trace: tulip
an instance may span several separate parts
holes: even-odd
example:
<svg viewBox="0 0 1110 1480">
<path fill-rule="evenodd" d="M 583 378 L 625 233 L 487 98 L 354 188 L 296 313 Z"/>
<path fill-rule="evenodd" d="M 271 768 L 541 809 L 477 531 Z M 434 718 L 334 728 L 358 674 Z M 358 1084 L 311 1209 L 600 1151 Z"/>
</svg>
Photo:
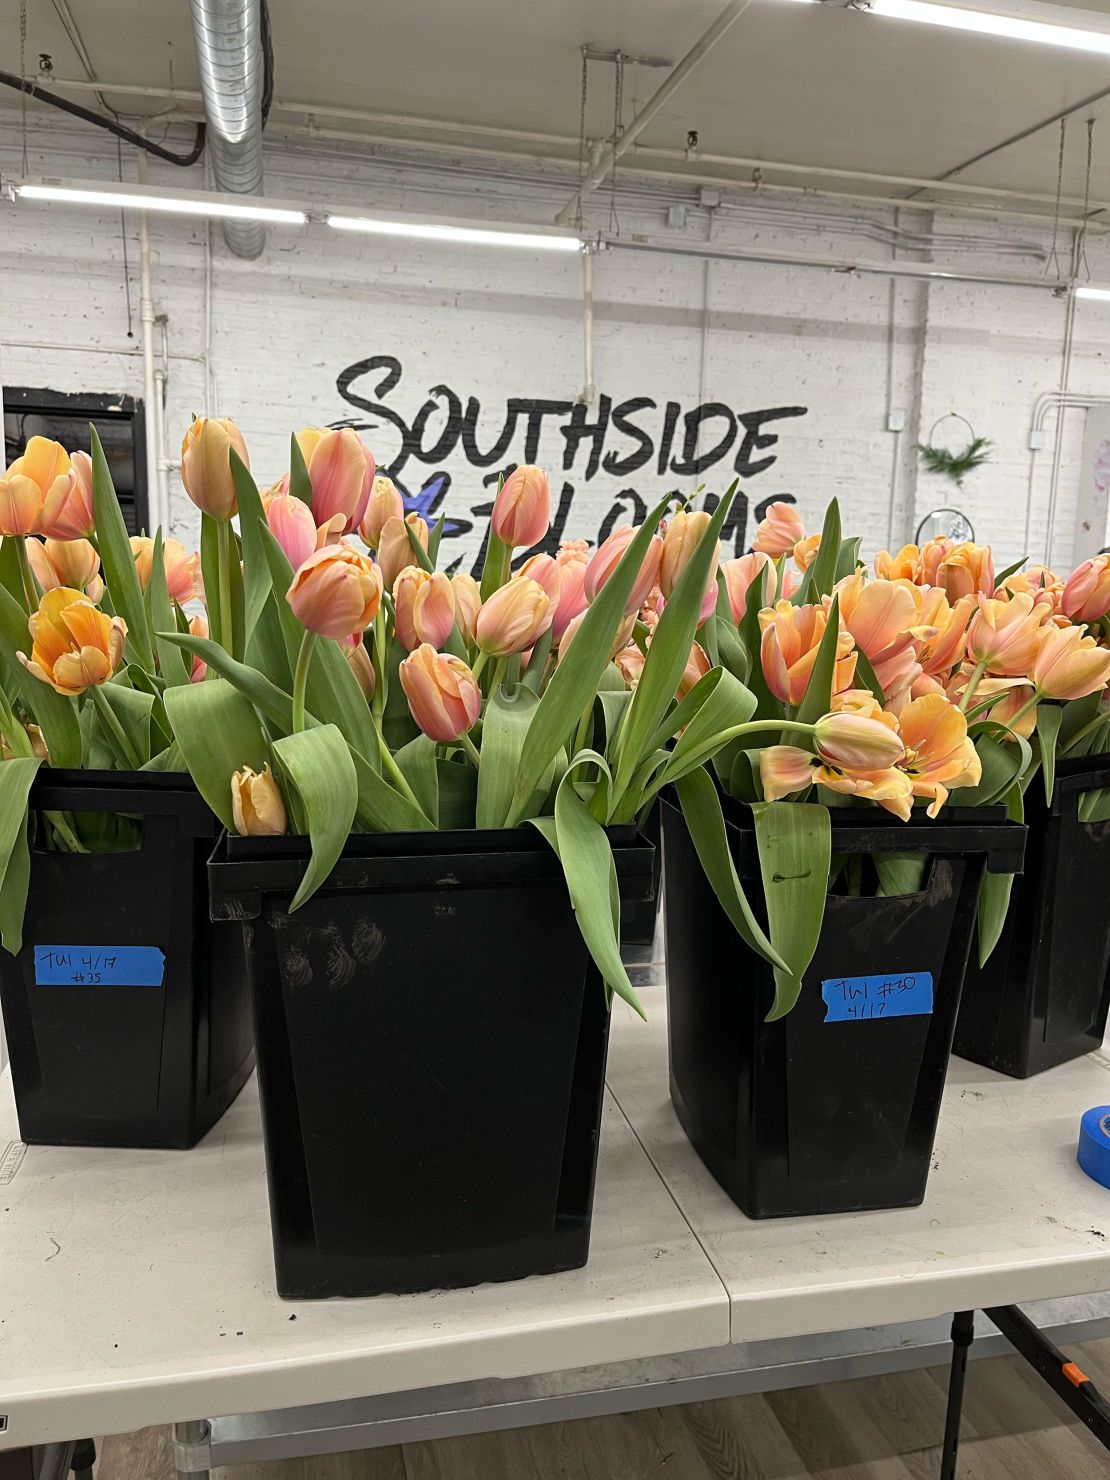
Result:
<svg viewBox="0 0 1110 1480">
<path fill-rule="evenodd" d="M 631 690 L 635 690 L 641 678 L 646 660 L 646 656 L 635 643 L 631 643 L 621 649 L 613 658 L 613 662 Z"/>
<path fill-rule="evenodd" d="M 765 678 L 772 693 L 782 702 L 797 706 L 805 694 L 828 619 L 828 612 L 820 605 L 795 606 L 784 600 L 759 613 L 761 632 L 761 662 Z M 852 635 L 843 628 L 838 634 L 834 684 L 834 693 L 851 687 L 856 664 Z"/>
<path fill-rule="evenodd" d="M 901 767 L 910 781 L 914 795 L 931 798 L 928 815 L 935 818 L 953 788 L 976 786 L 981 778 L 981 762 L 968 734 L 966 717 L 945 695 L 928 694 L 912 700 L 901 711 L 898 721 L 906 751 Z"/>
<path fill-rule="evenodd" d="M 1024 675 L 1029 672 L 1037 651 L 1046 608 L 1036 604 L 1032 595 L 1021 593 L 1004 600 L 979 596 L 977 609 L 968 628 L 966 650 L 969 659 L 996 674 L 1008 676 Z"/>
<path fill-rule="evenodd" d="M 1037 603 L 1047 606 L 1054 618 L 1060 613 L 1066 583 L 1059 575 L 1044 565 L 1033 565 L 1022 571 L 1016 572 L 1004 580 L 996 591 L 996 595 L 1029 594 Z"/>
<path fill-rule="evenodd" d="M 1049 623 L 1042 628 L 1036 654 L 1030 673 L 1039 697 L 1069 700 L 1083 697 L 1104 687 L 1110 679 L 1110 652 L 1098 646 L 1093 637 L 1084 635 L 1080 627 L 1059 628 Z"/>
<path fill-rule="evenodd" d="M 819 757 L 801 748 L 787 745 L 763 747 L 759 752 L 760 778 L 765 800 L 774 801 L 802 790 L 815 783 L 837 792 L 876 802 L 907 821 L 912 808 L 912 787 L 909 778 L 896 767 L 865 771 L 844 771 L 822 763 Z"/>
<path fill-rule="evenodd" d="M 839 769 L 868 772 L 888 769 L 902 759 L 905 747 L 898 733 L 898 725 L 893 716 L 872 717 L 849 709 L 843 709 L 825 715 L 815 723 L 814 736 L 817 752 L 826 763 Z"/>
<path fill-rule="evenodd" d="M 793 556 L 795 564 L 803 574 L 815 560 L 818 553 L 821 541 L 821 533 L 816 533 L 797 542 L 793 549 Z"/>
<path fill-rule="evenodd" d="M 79 589 L 95 603 L 103 593 L 103 583 L 100 577 L 100 558 L 92 544 L 84 539 L 66 540 L 26 538 L 25 545 L 29 564 L 40 589 L 44 592 L 62 586 Z"/>
<path fill-rule="evenodd" d="M 889 580 L 905 579 L 919 585 L 923 583 L 924 569 L 921 549 L 915 544 L 906 544 L 894 556 L 885 550 L 879 551 L 875 558 L 874 567 L 876 576 Z"/>
<path fill-rule="evenodd" d="M 360 634 L 352 634 L 351 638 L 345 646 L 345 654 L 348 664 L 355 676 L 368 703 L 372 700 L 376 689 L 377 676 L 367 648 Z"/>
<path fill-rule="evenodd" d="M 950 601 L 956 601 L 960 596 L 980 594 L 990 597 L 994 593 L 995 577 L 991 548 L 967 542 L 953 546 L 941 560 L 937 570 L 937 580 L 933 583 L 943 586 Z"/>
<path fill-rule="evenodd" d="M 314 551 L 297 569 L 286 598 L 297 619 L 306 630 L 338 640 L 363 630 L 373 622 L 379 610 L 383 590 L 381 570 L 368 558 L 344 542 Z"/>
<path fill-rule="evenodd" d="M 496 496 L 492 513 L 492 529 L 497 538 L 511 548 L 527 548 L 540 542 L 547 533 L 550 521 L 550 491 L 547 475 L 542 469 L 529 465 L 520 465 L 510 474 Z"/>
<path fill-rule="evenodd" d="M 1096 622 L 1110 611 L 1110 554 L 1102 554 L 1081 563 L 1067 580 L 1064 589 L 1061 604 L 1062 611 L 1074 621 L 1085 624 Z"/>
<path fill-rule="evenodd" d="M 725 561 L 721 567 L 724 577 L 733 620 L 738 624 L 746 612 L 747 594 L 752 582 L 766 572 L 765 600 L 760 605 L 770 605 L 774 603 L 777 589 L 777 571 L 770 556 L 762 552 L 754 551 L 743 556 Z"/>
<path fill-rule="evenodd" d="M 428 550 L 429 530 L 426 521 L 414 512 L 407 515 L 404 520 L 393 516 L 387 519 L 381 528 L 377 550 L 377 558 L 385 586 L 391 590 L 399 572 L 413 561 L 413 549 L 407 529 L 413 529 L 424 552 Z"/>
<path fill-rule="evenodd" d="M 29 746 L 30 756 L 49 761 L 48 749 L 39 726 L 33 723 L 27 723 L 20 726 L 25 736 L 26 743 L 21 743 L 17 750 L 11 747 L 7 733 L 0 735 L 0 750 L 3 760 L 10 760 L 17 757 L 27 755 Z"/>
<path fill-rule="evenodd" d="M 77 477 L 69 457 L 61 444 L 40 436 L 31 436 L 23 454 L 12 462 L 5 472 L 0 474 L 0 535 L 13 537 L 33 534 L 56 535 L 60 533 L 66 507 L 77 485 Z"/>
<path fill-rule="evenodd" d="M 668 598 L 672 593 L 679 577 L 687 565 L 710 522 L 711 516 L 707 511 L 695 511 L 678 512 L 667 526 L 664 537 L 659 570 L 658 583 L 663 596 Z"/>
<path fill-rule="evenodd" d="M 316 526 L 325 525 L 339 514 L 343 520 L 342 533 L 347 533 L 359 526 L 367 507 L 375 474 L 374 458 L 351 427 L 337 429 L 307 428 L 298 433 L 297 441 L 304 459 L 311 487 L 311 513 Z"/>
<path fill-rule="evenodd" d="M 794 546 L 805 538 L 804 521 L 794 504 L 779 501 L 771 504 L 765 517 L 758 526 L 752 547 L 754 551 L 765 553 L 773 559 L 792 553 Z"/>
<path fill-rule="evenodd" d="M 583 587 L 587 602 L 592 602 L 612 575 L 636 534 L 632 525 L 625 524 L 614 530 L 591 557 L 585 573 Z M 625 615 L 636 613 L 658 580 L 662 554 L 663 542 L 657 535 L 653 536 L 625 607 Z"/>
<path fill-rule="evenodd" d="M 636 622 L 636 614 L 628 614 L 622 618 L 610 645 L 609 656 L 614 662 L 631 643 Z M 562 661 L 581 627 L 586 615 L 583 611 L 569 623 L 559 643 L 557 661 Z"/>
<path fill-rule="evenodd" d="M 675 695 L 677 701 L 682 701 L 699 680 L 711 670 L 712 664 L 700 644 L 694 641 Z"/>
<path fill-rule="evenodd" d="M 188 555 L 180 542 L 171 538 L 163 541 L 163 559 L 168 595 L 181 606 L 196 598 L 199 584 L 199 554 Z M 130 543 L 141 588 L 145 591 L 148 587 L 153 567 L 154 540 L 146 536 L 131 536 Z"/>
<path fill-rule="evenodd" d="M 378 475 L 373 478 L 365 511 L 359 526 L 360 537 L 371 549 L 377 549 L 383 526 L 391 518 L 404 520 L 404 507 L 402 497 L 389 477 Z"/>
<path fill-rule="evenodd" d="M 584 580 L 589 561 L 588 545 L 583 539 L 562 544 L 555 558 L 560 574 L 560 586 L 559 599 L 552 625 L 553 641 L 558 645 L 572 620 L 586 610 L 587 602 L 584 589 Z"/>
<path fill-rule="evenodd" d="M 932 635 L 925 639 L 918 656 L 925 674 L 941 677 L 946 676 L 963 660 L 966 644 L 966 630 L 972 613 L 975 609 L 975 598 L 966 595 L 950 606 L 943 589 L 933 587 L 923 593 L 920 619 L 922 626 L 931 629 Z"/>
<path fill-rule="evenodd" d="M 783 573 L 780 595 L 783 600 L 792 598 L 800 588 L 802 579 L 800 573 L 793 569 L 786 569 Z"/>
<path fill-rule="evenodd" d="M 312 512 L 302 500 L 287 493 L 279 493 L 268 501 L 265 510 L 267 524 L 295 571 L 317 547 L 317 526 Z"/>
<path fill-rule="evenodd" d="M 956 542 L 947 536 L 938 536 L 921 547 L 921 574 L 920 583 L 929 586 L 935 586 L 943 583 L 938 574 L 940 566 L 949 553 L 957 547 Z"/>
<path fill-rule="evenodd" d="M 237 499 L 229 455 L 233 449 L 245 466 L 249 468 L 249 458 L 245 443 L 237 426 L 229 419 L 198 418 L 192 422 L 185 435 L 182 445 L 181 477 L 187 493 L 200 510 L 219 522 L 227 522 L 237 511 Z"/>
<path fill-rule="evenodd" d="M 410 564 L 399 573 L 393 587 L 396 635 L 406 650 L 411 651 L 423 644 L 441 648 L 454 628 L 456 615 L 454 591 L 449 577 L 442 572 L 429 573 Z"/>
<path fill-rule="evenodd" d="M 17 653 L 20 662 L 36 677 L 66 696 L 74 696 L 111 678 L 122 662 L 127 628 L 122 619 L 102 612 L 80 591 L 65 587 L 59 587 L 46 593 L 28 621 L 32 644 L 32 657 Z"/>
<path fill-rule="evenodd" d="M 479 583 L 466 572 L 458 571 L 451 578 L 455 603 L 456 621 L 464 642 L 472 645 L 475 637 L 475 624 L 482 604 Z"/>
<path fill-rule="evenodd" d="M 242 836 L 284 836 L 287 831 L 287 818 L 282 795 L 267 763 L 260 774 L 247 767 L 234 772 L 231 779 L 232 810 L 236 832 Z"/>
<path fill-rule="evenodd" d="M 52 523 L 51 533 L 60 540 L 75 540 L 89 537 L 95 533 L 95 521 L 93 509 L 92 464 L 90 454 L 79 450 L 70 455 L 75 478 L 74 485 L 60 513 Z"/>
<path fill-rule="evenodd" d="M 859 647 L 873 663 L 880 663 L 924 633 L 920 626 L 920 609 L 918 592 L 908 583 L 879 579 L 868 582 L 858 573 L 837 584 L 841 620 Z"/>
<path fill-rule="evenodd" d="M 209 625 L 205 614 L 196 614 L 189 619 L 188 629 L 191 636 L 202 638 L 209 638 Z M 207 664 L 205 660 L 194 654 L 191 663 L 190 682 L 202 682 L 207 675 Z"/>
<path fill-rule="evenodd" d="M 1037 706 L 1030 703 L 1036 693 L 1031 684 L 1019 677 L 987 677 L 980 679 L 974 690 L 975 708 L 991 699 L 996 700 L 978 716 L 1002 724 L 1024 738 L 1030 738 L 1036 727 Z M 965 667 L 954 677 L 947 691 L 949 699 L 957 703 L 961 699 L 970 679 L 970 670 Z"/>
<path fill-rule="evenodd" d="M 480 714 L 482 698 L 481 691 L 471 669 L 460 659 L 450 654 L 437 653 L 428 643 L 419 647 L 400 663 L 399 676 L 413 718 L 423 733 L 438 743 L 449 743 L 460 740 L 475 724 Z"/>
<path fill-rule="evenodd" d="M 475 640 L 479 649 L 490 656 L 500 658 L 529 649 L 551 624 L 554 614 L 554 604 L 539 583 L 526 576 L 515 576 L 494 592 L 482 606 L 475 623 Z"/>
<path fill-rule="evenodd" d="M 561 593 L 561 571 L 556 559 L 548 554 L 538 553 L 527 558 L 520 567 L 517 574 L 533 579 L 541 585 L 557 610 Z"/>
</svg>

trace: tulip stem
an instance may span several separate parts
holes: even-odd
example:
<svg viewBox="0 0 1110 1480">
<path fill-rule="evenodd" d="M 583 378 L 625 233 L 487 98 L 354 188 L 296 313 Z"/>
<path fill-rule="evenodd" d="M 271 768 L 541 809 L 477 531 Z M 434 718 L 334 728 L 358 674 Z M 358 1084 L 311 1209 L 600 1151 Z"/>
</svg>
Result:
<svg viewBox="0 0 1110 1480">
<path fill-rule="evenodd" d="M 966 714 L 976 689 L 987 667 L 989 658 L 985 657 L 979 660 L 976 664 L 960 702 L 959 708 L 962 713 Z"/>
<path fill-rule="evenodd" d="M 468 734 L 465 734 L 460 737 L 460 743 L 467 754 L 474 764 L 476 768 L 480 767 L 481 761 L 480 753 Z"/>
<path fill-rule="evenodd" d="M 488 660 L 488 653 L 484 650 L 480 650 L 472 667 L 472 676 L 476 683 L 479 679 Z"/>
<path fill-rule="evenodd" d="M 11 540 L 14 546 L 28 612 L 33 612 L 37 609 L 40 598 L 36 581 L 30 567 L 24 538 L 16 536 Z"/>
<path fill-rule="evenodd" d="M 500 657 L 496 661 L 492 674 L 489 689 L 490 696 L 494 695 L 500 687 L 505 675 L 508 663 L 508 657 Z"/>
<path fill-rule="evenodd" d="M 378 726 L 379 751 L 382 763 L 383 771 L 394 783 L 403 796 L 420 812 L 426 816 L 424 810 L 392 754 Z"/>
<path fill-rule="evenodd" d="M 88 853 L 90 850 L 80 842 L 65 816 L 61 811 L 45 811 L 44 815 L 66 846 L 66 851 L 77 853 Z"/>
<path fill-rule="evenodd" d="M 100 685 L 93 685 L 90 690 L 102 725 L 113 743 L 123 764 L 123 769 L 140 770 L 140 762 L 128 737 L 105 695 Z"/>
<path fill-rule="evenodd" d="M 233 655 L 234 639 L 234 624 L 232 610 L 231 587 L 231 531 L 230 522 L 225 519 L 217 524 L 218 573 L 220 610 L 221 644 L 228 653 Z"/>
<path fill-rule="evenodd" d="M 387 699 L 387 660 L 388 638 L 384 608 L 380 607 L 373 624 L 373 638 L 377 677 L 375 691 L 371 701 L 371 714 L 379 730 Z"/>
<path fill-rule="evenodd" d="M 308 676 L 317 635 L 314 631 L 306 630 L 299 650 L 294 677 L 292 715 L 293 733 L 301 733 L 305 728 L 305 700 Z"/>
<path fill-rule="evenodd" d="M 1061 756 L 1069 753 L 1083 740 L 1107 722 L 1107 714 L 1099 713 L 1076 733 L 1060 752 Z"/>
</svg>

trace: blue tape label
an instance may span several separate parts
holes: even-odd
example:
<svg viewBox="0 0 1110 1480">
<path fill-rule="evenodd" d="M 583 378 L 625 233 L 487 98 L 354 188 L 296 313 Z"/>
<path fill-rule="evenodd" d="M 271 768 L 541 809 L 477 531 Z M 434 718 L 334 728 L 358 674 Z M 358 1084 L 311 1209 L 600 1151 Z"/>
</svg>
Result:
<svg viewBox="0 0 1110 1480">
<path fill-rule="evenodd" d="M 127 946 L 35 945 L 34 950 L 36 986 L 130 986 L 159 987 L 163 984 L 165 960 L 164 952 L 156 946 Z"/>
<path fill-rule="evenodd" d="M 931 1015 L 933 1010 L 933 978 L 930 972 L 902 972 L 823 980 L 821 984 L 822 995 L 827 1007 L 825 1022 L 846 1022 L 923 1015 Z"/>
</svg>

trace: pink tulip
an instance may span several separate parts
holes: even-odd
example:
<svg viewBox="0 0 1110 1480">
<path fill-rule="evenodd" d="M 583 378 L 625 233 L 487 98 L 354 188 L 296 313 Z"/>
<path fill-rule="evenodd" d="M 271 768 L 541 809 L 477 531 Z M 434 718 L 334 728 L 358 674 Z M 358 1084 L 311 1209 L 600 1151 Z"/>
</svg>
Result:
<svg viewBox="0 0 1110 1480">
<path fill-rule="evenodd" d="M 764 571 L 768 572 L 765 591 L 765 605 L 773 605 L 777 589 L 777 571 L 770 556 L 760 551 L 754 551 L 740 557 L 725 561 L 722 566 L 733 620 L 739 624 L 745 613 L 749 587 Z"/>
<path fill-rule="evenodd" d="M 584 579 L 584 592 L 588 602 L 592 602 L 612 575 L 636 534 L 635 528 L 629 523 L 615 529 L 592 556 L 587 567 Z M 625 607 L 625 615 L 636 613 L 657 583 L 663 548 L 663 541 L 654 534 Z"/>
<path fill-rule="evenodd" d="M 1086 624 L 1096 622 L 1110 611 L 1110 554 L 1101 554 L 1096 557 L 1082 562 L 1070 576 L 1065 584 L 1061 605 L 1063 612 L 1074 621 Z"/>
<path fill-rule="evenodd" d="M 366 510 L 375 473 L 374 459 L 351 427 L 328 430 L 309 428 L 297 436 L 305 460 L 312 491 L 312 516 L 317 526 L 325 525 L 336 515 L 343 515 L 345 534 L 358 527 Z"/>
<path fill-rule="evenodd" d="M 436 652 L 430 645 L 423 644 L 400 663 L 399 676 L 413 718 L 423 733 L 438 743 L 451 743 L 460 739 L 474 726 L 480 714 L 482 698 L 481 691 L 469 667 L 456 656 Z"/>
<path fill-rule="evenodd" d="M 560 585 L 559 600 L 552 626 L 554 643 L 558 645 L 572 619 L 586 610 L 587 602 L 584 590 L 584 578 L 589 561 L 588 546 L 584 539 L 565 543 L 555 556 L 560 575 Z"/>
<path fill-rule="evenodd" d="M 451 578 L 455 602 L 456 620 L 465 643 L 470 644 L 474 642 L 476 620 L 482 604 L 479 583 L 466 572 L 458 571 Z"/>
<path fill-rule="evenodd" d="M 302 500 L 285 492 L 272 498 L 265 507 L 267 524 L 295 571 L 317 547 L 317 530 L 312 511 Z"/>
<path fill-rule="evenodd" d="M 759 525 L 753 543 L 753 550 L 767 554 L 773 559 L 792 553 L 796 544 L 805 538 L 804 521 L 794 505 L 780 501 L 770 505 L 764 518 Z"/>
<path fill-rule="evenodd" d="M 549 555 L 541 553 L 532 556 L 523 562 L 517 573 L 534 580 L 541 585 L 551 601 L 557 606 L 561 595 L 561 571 L 556 559 Z"/>
<path fill-rule="evenodd" d="M 95 533 L 95 521 L 93 513 L 92 464 L 89 454 L 79 450 L 71 455 L 72 470 L 75 476 L 74 486 L 52 526 L 52 533 L 60 540 L 75 540 L 86 538 Z"/>
<path fill-rule="evenodd" d="M 529 465 L 520 465 L 506 480 L 495 499 L 491 521 L 494 534 L 506 545 L 512 548 L 527 548 L 538 543 L 548 531 L 550 520 L 550 491 L 547 475 L 542 469 Z"/>
<path fill-rule="evenodd" d="M 361 634 L 352 634 L 348 642 L 342 645 L 349 665 L 368 703 L 372 700 L 375 692 L 377 679 L 376 672 Z"/>
<path fill-rule="evenodd" d="M 380 606 L 382 594 L 382 576 L 378 567 L 367 557 L 345 543 L 326 546 L 310 554 L 296 572 L 286 598 L 296 617 L 305 629 L 340 641 L 355 632 L 361 632 L 374 621 Z"/>
<path fill-rule="evenodd" d="M 189 619 L 188 629 L 191 636 L 202 638 L 209 638 L 209 626 L 206 616 L 202 614 L 197 614 Z M 196 655 L 192 655 L 190 681 L 195 683 L 203 681 L 207 673 L 207 662 Z"/>
<path fill-rule="evenodd" d="M 454 592 L 450 579 L 442 572 L 429 573 L 411 564 L 399 573 L 393 587 L 395 606 L 395 630 L 399 641 L 410 652 L 423 644 L 441 648 L 454 628 L 456 615 Z"/>
<path fill-rule="evenodd" d="M 413 549 L 407 529 L 412 529 L 425 553 L 428 549 L 429 531 L 426 521 L 413 511 L 403 519 L 390 516 L 381 528 L 377 549 L 377 557 L 385 586 L 391 590 L 397 576 L 404 567 L 413 563 Z"/>
</svg>

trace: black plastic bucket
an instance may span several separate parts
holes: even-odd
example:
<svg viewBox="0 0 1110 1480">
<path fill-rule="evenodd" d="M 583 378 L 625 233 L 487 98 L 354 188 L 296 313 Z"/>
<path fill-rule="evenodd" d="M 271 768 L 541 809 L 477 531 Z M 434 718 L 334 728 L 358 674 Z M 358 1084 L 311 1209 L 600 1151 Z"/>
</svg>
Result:
<svg viewBox="0 0 1110 1480">
<path fill-rule="evenodd" d="M 1003 808 L 951 810 L 937 822 L 881 820 L 869 809 L 833 812 L 832 853 L 920 852 L 930 858 L 922 892 L 888 899 L 829 895 L 819 942 L 794 1011 L 775 1023 L 764 1022 L 774 997 L 773 968 L 747 947 L 721 909 L 702 871 L 678 802 L 664 797 L 663 821 L 670 1086 L 677 1117 L 705 1164 L 741 1209 L 754 1218 L 911 1206 L 923 1200 L 964 973 L 974 933 L 978 889 L 985 867 L 1009 873 L 1021 867 L 1025 829 L 1006 820 Z M 731 853 L 757 915 L 764 911 L 755 837 L 746 808 L 723 800 Z"/>
<path fill-rule="evenodd" d="M 29 1143 L 88 1146 L 190 1148 L 212 1127 L 238 1093 L 254 1065 L 249 1000 L 241 933 L 210 921 L 206 864 L 221 827 L 186 775 L 43 770 L 31 791 L 32 837 L 29 893 L 19 956 L 0 951 L 0 994 L 21 1135 Z M 141 820 L 141 844 L 133 851 L 97 853 L 54 852 L 36 844 L 35 814 L 44 810 L 126 815 Z"/>
<path fill-rule="evenodd" d="M 956 1030 L 954 1051 L 963 1057 L 1013 1077 L 1024 1078 L 1091 1052 L 1102 1045 L 1110 1006 L 1110 821 L 1082 823 L 1077 816 L 1082 793 L 1110 786 L 1110 759 L 1103 756 L 1059 763 L 1051 806 L 1046 805 L 1041 777 L 1034 778 L 1025 799 L 1029 840 L 1026 875 L 1014 884 L 1006 924 L 994 952 L 983 969 L 971 962 Z"/>
<path fill-rule="evenodd" d="M 587 1260 L 609 1023 L 604 987 L 577 930 L 558 859 L 529 829 L 354 837 L 322 889 L 291 916 L 288 908 L 306 867 L 303 839 L 224 839 L 209 864 L 213 917 L 242 920 L 254 1005 L 277 1287 L 287 1297 L 355 1296 L 463 1286 L 579 1267 Z M 622 901 L 642 901 L 650 889 L 654 850 L 625 828 L 612 834 Z"/>
<path fill-rule="evenodd" d="M 652 945 L 656 932 L 662 864 L 662 851 L 660 843 L 661 824 L 658 798 L 656 798 L 640 823 L 640 837 L 650 843 L 655 851 L 649 892 L 643 899 L 629 900 L 622 906 L 620 938 L 622 945 L 647 947 Z"/>
</svg>

